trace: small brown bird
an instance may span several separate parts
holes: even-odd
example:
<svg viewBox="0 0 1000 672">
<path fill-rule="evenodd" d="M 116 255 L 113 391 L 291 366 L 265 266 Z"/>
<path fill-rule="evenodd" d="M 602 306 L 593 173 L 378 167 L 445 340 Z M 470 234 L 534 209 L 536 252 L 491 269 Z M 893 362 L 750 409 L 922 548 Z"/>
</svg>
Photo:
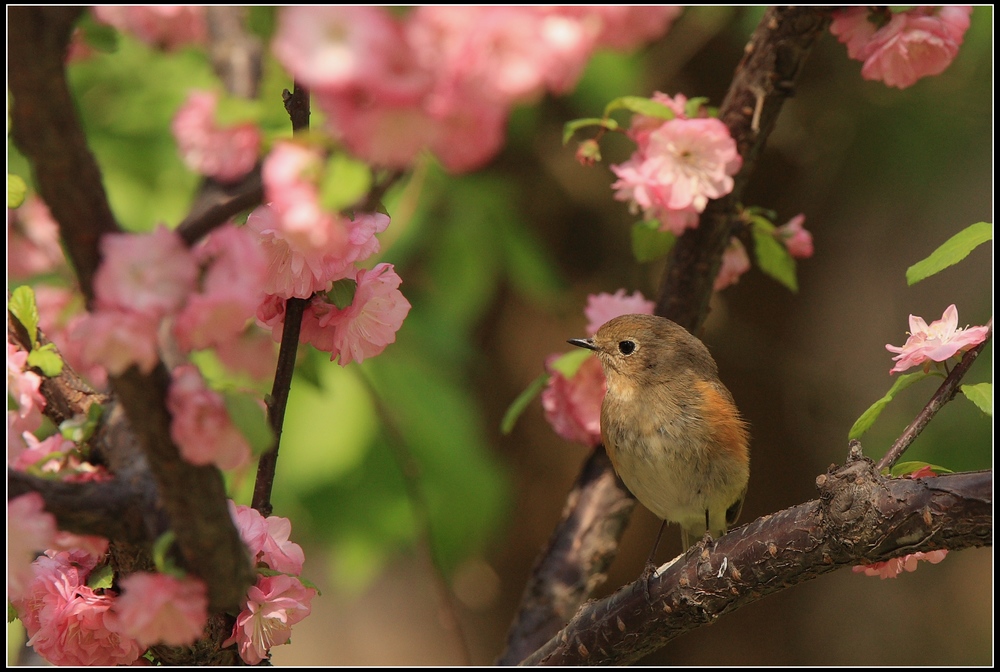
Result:
<svg viewBox="0 0 1000 672">
<path fill-rule="evenodd" d="M 591 339 L 569 339 L 570 344 L 596 351 L 608 382 L 601 412 L 601 432 L 605 448 L 618 475 L 638 500 L 661 519 L 681 524 L 684 550 L 703 537 L 706 531 L 717 537 L 724 534 L 740 513 L 749 477 L 749 434 L 730 393 L 718 378 L 717 366 L 705 345 L 681 326 L 663 317 L 640 314 L 619 316 L 605 323 Z"/>
</svg>

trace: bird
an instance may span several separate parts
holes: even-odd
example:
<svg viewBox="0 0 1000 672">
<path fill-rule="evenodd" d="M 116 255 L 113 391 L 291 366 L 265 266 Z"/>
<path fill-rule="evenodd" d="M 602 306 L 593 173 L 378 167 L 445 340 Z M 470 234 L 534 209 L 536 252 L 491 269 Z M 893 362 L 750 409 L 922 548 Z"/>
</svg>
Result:
<svg viewBox="0 0 1000 672">
<path fill-rule="evenodd" d="M 613 318 L 603 324 L 592 338 L 568 339 L 569 344 L 595 351 L 606 377 L 607 389 L 601 408 L 601 435 L 605 449 L 618 476 L 639 502 L 663 521 L 657 543 L 667 521 L 680 524 L 683 550 L 710 534 L 714 539 L 724 534 L 739 516 L 749 481 L 749 432 L 731 394 L 719 378 L 717 365 L 704 343 L 672 320 L 648 314 L 629 314 Z M 652 564 L 656 544 L 647 565 Z"/>
</svg>

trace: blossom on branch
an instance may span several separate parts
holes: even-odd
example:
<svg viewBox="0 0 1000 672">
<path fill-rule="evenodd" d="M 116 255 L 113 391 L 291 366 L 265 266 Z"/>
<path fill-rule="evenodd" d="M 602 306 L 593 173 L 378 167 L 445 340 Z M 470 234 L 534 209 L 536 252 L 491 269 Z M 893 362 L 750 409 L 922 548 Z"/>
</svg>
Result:
<svg viewBox="0 0 1000 672">
<path fill-rule="evenodd" d="M 863 62 L 862 77 L 867 80 L 876 80 L 901 89 L 913 85 L 919 78 L 942 73 L 956 57 L 970 23 L 971 6 L 945 6 L 941 7 L 918 7 L 900 12 L 881 11 L 874 14 L 868 7 L 856 7 L 834 11 L 830 30 L 847 47 L 849 57 Z"/>
<path fill-rule="evenodd" d="M 271 648 L 288 642 L 291 636 L 291 627 L 308 616 L 311 611 L 311 600 L 316 594 L 315 589 L 305 587 L 298 578 L 283 575 L 259 576 L 256 585 L 250 588 L 244 608 L 238 616 L 231 636 L 222 646 L 238 645 L 239 655 L 248 664 L 255 665 L 266 659 Z"/>
<path fill-rule="evenodd" d="M 254 124 L 246 122 L 229 126 L 220 126 L 214 119 L 219 97 L 213 92 L 196 90 L 191 92 L 172 120 L 171 128 L 184 163 L 193 171 L 225 183 L 237 181 L 249 173 L 256 163 L 262 139 L 260 131 Z"/>
<path fill-rule="evenodd" d="M 174 368 L 167 399 L 167 406 L 171 414 L 171 437 L 178 447 L 183 458 L 192 464 L 201 465 L 214 464 L 222 470 L 241 468 L 249 462 L 251 454 L 250 446 L 242 433 L 233 423 L 227 411 L 223 397 L 206 386 L 199 371 L 194 365 L 187 364 Z"/>
<path fill-rule="evenodd" d="M 33 577 L 32 564 L 37 554 L 49 547 L 56 533 L 56 522 L 54 516 L 46 511 L 42 495 L 36 492 L 30 492 L 9 501 L 7 505 L 7 596 L 9 600 L 17 600 L 23 596 Z"/>
<path fill-rule="evenodd" d="M 200 637 L 207 621 L 208 602 L 205 584 L 198 579 L 189 577 L 179 578 L 160 573 L 136 572 L 122 579 L 120 583 L 123 592 L 116 600 L 112 610 L 115 626 L 123 633 L 133 638 L 143 647 L 161 643 L 173 646 L 188 646 Z"/>
<path fill-rule="evenodd" d="M 933 322 L 929 325 L 920 317 L 910 314 L 909 319 L 909 337 L 902 347 L 886 344 L 886 350 L 897 354 L 893 359 L 896 363 L 889 373 L 901 372 L 918 365 L 930 366 L 929 361 L 942 362 L 957 354 L 968 350 L 984 341 L 989 333 L 989 326 L 958 328 L 958 317 L 956 305 L 952 304 L 945 310 L 941 319 Z"/>
<path fill-rule="evenodd" d="M 740 276 L 747 272 L 751 267 L 751 263 L 745 247 L 738 239 L 732 238 L 723 254 L 721 265 L 713 286 L 714 291 L 720 291 L 738 282 Z"/>
<path fill-rule="evenodd" d="M 628 135 L 637 143 L 637 149 L 625 163 L 610 166 L 619 179 L 612 185 L 617 200 L 627 201 L 631 212 L 642 212 L 646 220 L 659 220 L 662 228 L 680 236 L 685 229 L 697 226 L 697 214 L 703 212 L 709 200 L 718 198 L 731 192 L 734 186 L 733 177 L 743 164 L 735 143 L 724 123 L 714 118 L 687 118 L 683 115 L 684 97 L 671 98 L 659 93 L 652 98 L 674 109 L 676 116 L 672 120 L 656 120 L 637 114 Z"/>
<path fill-rule="evenodd" d="M 117 594 L 111 590 L 93 589 L 86 585 L 87 576 L 94 566 L 94 560 L 85 554 L 77 552 L 60 552 L 40 557 L 33 564 L 34 577 L 24 596 L 13 603 L 29 637 L 27 644 L 48 661 L 57 665 L 83 666 L 98 665 L 127 665 L 136 661 L 144 649 L 137 642 L 117 629 L 109 613 Z"/>
</svg>

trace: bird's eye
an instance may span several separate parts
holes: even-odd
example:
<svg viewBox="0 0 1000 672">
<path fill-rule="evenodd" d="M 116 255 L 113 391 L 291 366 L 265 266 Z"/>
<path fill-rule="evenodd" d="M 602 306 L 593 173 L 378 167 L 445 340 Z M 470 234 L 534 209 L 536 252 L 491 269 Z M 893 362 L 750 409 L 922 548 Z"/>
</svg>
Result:
<svg viewBox="0 0 1000 672">
<path fill-rule="evenodd" d="M 628 356 L 634 352 L 636 348 L 636 344 L 630 340 L 624 340 L 619 342 L 618 347 L 619 351 L 624 355 Z"/>
</svg>

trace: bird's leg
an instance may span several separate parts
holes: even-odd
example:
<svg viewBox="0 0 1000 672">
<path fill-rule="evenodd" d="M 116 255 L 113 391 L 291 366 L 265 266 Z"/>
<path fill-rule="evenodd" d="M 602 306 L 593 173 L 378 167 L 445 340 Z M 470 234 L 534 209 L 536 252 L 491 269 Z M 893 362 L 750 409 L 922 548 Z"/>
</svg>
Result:
<svg viewBox="0 0 1000 672">
<path fill-rule="evenodd" d="M 649 583 L 656 569 L 655 558 L 659 543 L 667 521 L 663 520 L 655 539 L 653 546 L 639 579 L 643 581 L 647 603 L 652 603 Z"/>
</svg>

